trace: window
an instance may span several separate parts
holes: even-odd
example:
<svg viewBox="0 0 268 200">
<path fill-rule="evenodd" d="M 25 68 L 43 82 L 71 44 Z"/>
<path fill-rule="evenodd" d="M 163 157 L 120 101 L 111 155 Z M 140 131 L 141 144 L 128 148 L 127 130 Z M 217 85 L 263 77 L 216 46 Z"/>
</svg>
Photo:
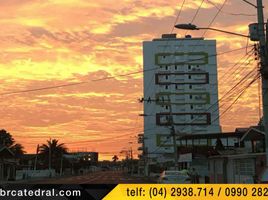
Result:
<svg viewBox="0 0 268 200">
<path fill-rule="evenodd" d="M 189 89 L 192 89 L 192 85 L 189 85 Z"/>
<path fill-rule="evenodd" d="M 168 78 L 168 75 L 165 76 L 167 81 Z"/>
<path fill-rule="evenodd" d="M 175 70 L 177 70 L 177 65 L 175 65 Z"/>
<path fill-rule="evenodd" d="M 193 105 L 189 106 L 192 108 L 190 109 L 193 109 Z"/>
<path fill-rule="evenodd" d="M 165 69 L 168 70 L 168 66 L 166 66 Z"/>
<path fill-rule="evenodd" d="M 178 89 L 178 85 L 175 85 L 175 88 Z"/>
<path fill-rule="evenodd" d="M 192 95 L 190 95 L 190 99 L 192 99 Z"/>
<path fill-rule="evenodd" d="M 168 110 L 168 106 L 166 106 L 166 110 Z"/>
<path fill-rule="evenodd" d="M 191 79 L 191 75 L 189 75 L 188 78 Z"/>
<path fill-rule="evenodd" d="M 194 116 L 192 114 L 191 117 L 192 121 L 194 118 Z"/>
<path fill-rule="evenodd" d="M 235 175 L 246 175 L 250 176 L 254 175 L 254 160 L 252 159 L 237 159 L 237 161 L 236 159 L 234 163 L 235 165 Z"/>
<path fill-rule="evenodd" d="M 166 84 L 165 89 L 168 89 L 168 85 L 167 86 Z"/>
<path fill-rule="evenodd" d="M 190 70 L 191 69 L 191 65 L 188 65 L 188 69 Z"/>
</svg>

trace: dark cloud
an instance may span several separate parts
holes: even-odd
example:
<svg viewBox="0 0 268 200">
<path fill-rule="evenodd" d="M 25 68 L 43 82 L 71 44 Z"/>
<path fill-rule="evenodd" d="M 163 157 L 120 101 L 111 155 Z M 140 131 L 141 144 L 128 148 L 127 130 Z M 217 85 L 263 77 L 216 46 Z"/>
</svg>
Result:
<svg viewBox="0 0 268 200">
<path fill-rule="evenodd" d="M 27 29 L 29 30 L 28 31 L 35 37 L 39 38 L 43 36 L 50 37 L 48 38 L 56 39 L 56 37 L 50 32 L 44 28 L 40 27 L 31 27 Z"/>
</svg>

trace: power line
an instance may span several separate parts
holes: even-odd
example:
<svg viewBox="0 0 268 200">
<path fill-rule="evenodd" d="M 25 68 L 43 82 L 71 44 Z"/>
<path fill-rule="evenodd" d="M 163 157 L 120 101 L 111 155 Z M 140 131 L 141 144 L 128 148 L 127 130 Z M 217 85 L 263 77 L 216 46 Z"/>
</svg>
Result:
<svg viewBox="0 0 268 200">
<path fill-rule="evenodd" d="M 239 88 L 235 90 L 224 99 L 224 101 L 231 98 L 235 95 L 238 95 L 242 90 L 243 92 L 244 88 L 240 89 L 242 88 Z M 241 86 L 245 84 L 246 82 L 247 84 L 247 80 L 248 80 L 252 77 L 255 77 L 253 76 L 252 76 L 247 79 L 243 81 L 243 84 L 242 82 Z M 219 109 L 228 103 L 226 102 L 224 102 L 224 103 L 220 105 Z M 258 74 L 252 74 L 256 76 Z"/>
<path fill-rule="evenodd" d="M 248 16 L 252 17 L 256 16 L 256 14 L 252 14 L 240 13 L 235 13 L 227 12 L 222 10 L 219 12 L 222 12 L 224 14 L 236 16 Z M 209 0 L 207 0 L 208 3 L 212 5 L 218 10 L 220 10 L 220 9 L 216 4 Z"/>
<path fill-rule="evenodd" d="M 137 72 L 131 72 L 129 73 L 116 75 L 112 76 L 108 76 L 103 78 L 93 79 L 89 81 L 86 81 L 74 83 L 65 84 L 53 86 L 43 87 L 31 89 L 21 90 L 10 92 L 8 92 L 0 93 L 0 97 L 1 96 L 24 93 L 33 92 L 45 90 L 55 89 L 58 88 L 69 87 L 77 85 L 87 84 L 91 82 L 103 81 L 106 80 L 113 79 L 117 77 L 123 77 L 141 73 L 154 70 L 159 68 L 158 67 L 154 67 L 149 69 L 136 71 Z M 213 57 L 222 55 L 245 49 L 247 47 L 244 47 L 240 48 L 234 49 L 216 54 L 209 55 L 208 57 Z M 193 59 L 185 61 L 184 65 L 185 64 L 191 64 L 191 62 L 196 61 L 203 59 L 204 58 L 199 58 L 201 59 Z"/>
<path fill-rule="evenodd" d="M 211 28 L 209 27 L 213 24 L 217 17 L 220 13 L 225 5 L 227 1 L 228 0 L 224 0 L 223 4 L 221 6 L 216 14 L 211 21 L 208 26 L 208 28 Z M 209 29 L 208 29 L 206 29 L 203 34 L 203 36 L 206 34 Z"/>
<path fill-rule="evenodd" d="M 82 82 L 73 83 L 58 85 L 54 86 L 44 87 L 32 89 L 20 90 L 12 92 L 8 92 L 0 93 L 0 96 L 15 94 L 25 93 L 38 91 L 47 90 L 59 88 L 68 87 L 72 86 L 85 84 L 89 82 L 84 82 L 84 81 Z"/>
<path fill-rule="evenodd" d="M 177 15 L 171 30 L 170 34 L 172 34 L 174 30 L 174 28 L 179 19 L 180 16 L 184 5 L 185 4 L 185 0 L 184 0 L 181 5 L 180 9 Z M 145 91 L 149 91 L 148 90 L 152 84 L 154 79 L 154 77 L 153 75 L 148 85 L 146 87 L 144 82 L 144 93 L 148 93 Z M 166 50 L 170 41 L 168 39 L 165 45 L 165 48 L 163 52 L 164 54 Z M 156 68 L 152 71 L 155 71 L 159 68 Z M 153 92 L 152 89 L 151 91 Z"/>
<path fill-rule="evenodd" d="M 201 9 L 204 2 L 204 0 L 201 0 L 201 2 L 193 17 L 190 23 L 191 25 L 193 23 L 197 16 L 200 10 Z M 187 35 L 188 31 L 187 29 L 184 35 Z"/>
<path fill-rule="evenodd" d="M 0 94 L 1 95 L 14 94 L 30 92 L 44 90 L 57 88 L 73 86 L 74 85 L 78 85 L 87 83 L 89 82 L 80 82 L 78 83 L 64 84 L 62 85 L 46 87 L 33 89 L 18 91 L 8 93 L 4 93 Z M 115 76 L 105 77 L 105 78 L 90 80 L 93 81 L 100 81 L 117 77 L 118 76 L 122 77 L 123 76 L 128 76 L 134 74 L 135 74 L 146 71 L 148 70 L 143 70 L 141 71 L 124 74 L 119 75 Z M 221 55 L 232 52 L 244 49 L 246 48 L 244 46 L 243 48 L 235 49 L 228 51 L 216 54 L 210 55 L 208 57 L 216 56 L 217 55 Z M 114 139 L 114 137 L 112 138 L 106 138 L 102 140 L 97 140 L 91 141 L 93 140 L 87 141 L 83 141 L 86 142 L 99 142 L 110 139 Z M 129 134 L 125 135 L 125 134 L 121 136 L 118 136 L 119 138 L 128 136 Z M 189 60 L 186 62 L 191 62 L 200 59 L 195 59 L 193 60 Z M 133 135 L 133 133 L 130 134 Z M 66 143 L 69 144 L 71 143 Z M 152 70 L 151 68 L 150 70 Z M 146 131 L 145 129 L 144 131 Z"/>
<path fill-rule="evenodd" d="M 174 24 L 171 30 L 171 34 L 173 32 L 176 24 L 180 16 L 184 5 L 186 0 L 182 0 L 184 1 L 182 3 L 180 9 L 178 13 Z"/>
<path fill-rule="evenodd" d="M 221 6 L 218 10 L 218 11 L 209 24 L 208 27 L 209 28 L 213 23 L 219 14 L 222 10 L 227 1 L 228 0 L 225 0 Z M 205 30 L 202 36 L 203 38 L 205 34 L 206 34 L 208 30 L 209 29 Z M 156 151 L 152 151 L 155 152 L 160 148 L 161 148 L 161 146 L 157 148 Z M 166 137 L 168 138 L 172 137 L 170 136 L 170 135 Z"/>
<path fill-rule="evenodd" d="M 208 108 L 205 112 L 209 111 L 210 109 L 214 107 L 214 105 L 216 105 L 221 101 L 223 100 L 225 96 L 229 94 L 229 92 L 233 91 L 237 86 L 238 88 L 239 83 L 243 82 L 242 81 L 246 79 L 246 77 L 252 73 L 251 71 L 249 74 L 248 74 L 244 77 L 234 86 L 227 92 L 225 94 L 222 98 L 218 100 Z M 171 135 L 167 135 L 167 140 L 166 140 L 161 144 L 153 151 L 150 153 L 152 154 L 159 150 L 159 149 L 163 147 L 163 145 L 167 143 L 168 141 L 169 138 L 170 140 Z M 211 122 L 212 123 L 219 119 L 222 115 L 228 111 L 228 110 L 226 111 L 224 111 L 224 113 L 220 115 Z M 191 123 L 198 119 L 199 117 L 196 118 L 191 121 Z M 229 105 L 229 109 L 231 109 L 230 108 L 238 99 L 230 106 Z M 215 108 L 217 109 L 212 112 L 215 112 L 217 110 L 219 110 L 220 106 L 219 108 Z M 247 88 L 250 86 L 248 86 L 244 87 Z M 181 131 L 185 129 L 186 127 L 181 130 Z M 245 90 L 244 88 L 242 89 Z"/>
<path fill-rule="evenodd" d="M 224 82 L 222 81 L 226 82 L 231 81 L 230 79 L 232 78 L 231 74 L 230 76 L 225 79 L 226 80 L 223 79 L 219 82 Z M 244 74 L 240 72 L 245 71 L 246 72 L 245 68 L 241 68 L 241 70 L 239 72 L 235 73 L 234 74 L 234 75 L 238 74 L 242 74 L 242 75 Z M 250 71 L 248 75 L 251 73 L 253 73 L 255 71 L 255 67 L 252 71 Z M 250 63 L 251 65 L 251 61 L 250 60 L 247 64 L 246 66 L 245 64 L 245 67 L 249 65 Z M 224 93 L 228 90 L 226 88 L 226 91 L 225 89 L 223 93 Z M 242 81 L 242 80 L 238 81 L 236 82 L 239 83 Z"/>
<path fill-rule="evenodd" d="M 243 90 L 239 95 L 231 104 L 228 108 L 223 111 L 223 113 L 216 118 L 210 123 L 212 123 L 217 120 L 221 117 L 228 111 L 229 111 L 231 107 L 235 104 L 244 93 L 254 82 L 260 78 L 260 75 L 258 74 Z M 168 141 L 169 138 L 170 140 L 171 135 L 167 135 L 167 139 L 158 146 L 158 148 L 153 151 L 148 153 L 149 154 L 157 154 L 156 152 L 165 145 Z"/>
<path fill-rule="evenodd" d="M 229 70 L 228 68 L 228 72 L 223 74 L 220 78 L 219 76 L 219 80 L 224 80 L 224 79 L 228 74 L 231 75 L 229 74 L 233 74 L 235 73 L 237 69 L 238 68 L 243 65 L 252 55 L 251 53 L 252 53 L 254 49 L 252 49 L 252 50 L 242 56 Z M 241 61 L 246 57 L 246 58 L 242 63 Z M 232 71 L 235 69 L 236 69 L 234 72 Z M 237 68 L 235 68 L 236 66 Z"/>
<path fill-rule="evenodd" d="M 261 79 L 259 79 L 258 84 L 258 90 L 257 88 L 258 92 L 258 104 L 259 108 L 258 110 L 259 114 L 258 112 L 260 121 L 262 116 L 261 103 Z"/>
<path fill-rule="evenodd" d="M 196 18 L 200 10 L 201 9 L 204 2 L 204 0 L 202 0 L 197 10 L 196 11 L 196 12 L 192 19 L 190 23 L 192 24 Z"/>
<path fill-rule="evenodd" d="M 40 88 L 33 90 L 24 90 L 20 92 L 22 93 L 32 91 L 36 91 L 48 89 L 49 87 L 49 89 L 56 88 L 69 86 L 68 84 L 63 84 L 65 85 L 54 86 L 42 88 Z M 114 139 L 114 137 L 110 138 L 106 138 L 101 140 L 97 140 L 83 141 L 84 142 L 99 142 L 104 141 L 110 139 Z M 223 52 L 216 55 L 221 55 L 232 52 L 246 48 L 245 47 L 243 48 L 236 49 L 229 51 Z M 116 137 L 118 138 L 125 137 L 129 135 L 133 135 L 133 133 L 130 133 L 130 134 L 119 136 Z M 70 84 L 70 86 L 74 85 L 82 84 L 87 83 L 89 82 L 80 82 L 82 83 Z M 134 72 L 132 73 L 124 74 L 125 77 L 126 76 L 130 74 L 135 74 L 139 72 Z M 98 81 L 105 80 L 104 78 L 100 79 L 96 79 L 93 81 Z M 19 91 L 15 92 L 17 93 L 13 92 L 10 94 L 15 94 L 19 93 Z M 215 105 L 214 103 L 209 109 Z M 136 128 L 132 128 L 130 129 L 126 129 L 129 130 L 134 129 Z M 209 55 L 212 56 L 217 56 L 215 55 Z M 124 75 L 117 75 L 119 76 L 123 76 Z M 108 78 L 113 78 L 111 77 L 105 77 Z M 222 97 L 220 100 L 221 100 L 224 98 Z M 147 130 L 143 130 L 145 131 L 148 131 L 148 128 Z M 4 95 L 2 94 L 4 93 L 0 94 L 0 95 Z M 233 90 L 233 89 L 234 88 L 230 89 Z M 149 130 L 153 130 L 151 129 L 149 129 Z M 7 94 L 6 92 L 5 95 Z M 72 143 L 67 143 L 70 144 Z M 141 72 L 143 72 L 142 70 Z M 79 143 L 78 141 L 77 143 Z"/>
<path fill-rule="evenodd" d="M 260 78 L 260 76 L 258 73 L 253 80 L 246 86 L 234 101 L 230 104 L 228 108 L 226 108 L 220 116 L 215 119 L 217 119 L 223 116 L 226 112 L 230 110 L 230 109 L 239 99 L 244 93 L 254 82 Z"/>
<path fill-rule="evenodd" d="M 227 99 L 233 95 L 233 92 L 235 92 L 235 89 L 240 85 L 241 85 L 246 82 L 255 71 L 255 67 L 253 70 L 248 73 L 239 81 L 230 89 L 226 92 L 226 91 L 225 89 L 225 93 L 220 99 L 221 102 L 225 97 Z"/>
<path fill-rule="evenodd" d="M 216 55 L 223 55 L 220 53 L 218 54 Z M 154 112 L 153 110 L 151 114 L 148 114 L 150 115 Z M 237 64 L 236 62 L 234 66 Z M 250 63 L 246 64 L 249 65 L 249 64 Z M 246 48 L 247 48 L 247 47 L 246 46 Z M 210 57 L 210 56 L 209 55 L 209 57 Z M 241 63 L 241 65 L 242 65 L 242 64 Z"/>
<path fill-rule="evenodd" d="M 54 86 L 42 88 L 35 89 L 34 91 L 37 91 L 42 90 L 55 88 L 64 87 L 75 85 L 87 83 L 89 82 L 79 82 L 81 83 L 63 84 L 65 85 Z M 68 144 L 85 143 L 95 142 L 99 142 L 106 141 L 110 139 L 114 139 L 114 137 L 110 137 L 112 138 L 108 138 L 96 140 L 85 141 L 79 142 L 65 143 Z M 245 48 L 241 48 L 233 50 L 225 52 L 223 52 L 216 55 L 222 55 L 226 53 L 228 53 L 239 50 L 243 49 Z M 113 77 L 106 77 L 106 78 L 91 80 L 94 81 L 99 81 L 114 78 L 115 76 Z M 128 74 L 118 75 L 119 76 L 127 76 L 131 74 L 134 74 L 139 73 L 144 71 L 138 71 L 140 72 L 126 73 Z M 115 137 L 117 138 L 121 138 L 125 137 L 129 135 L 133 135 L 133 133 L 129 133 L 131 134 L 126 134 Z M 34 90 L 22 90 L 24 91 L 20 91 L 21 93 L 32 91 Z M 15 92 L 17 93 L 13 92 L 11 93 L 14 94 L 20 93 L 19 92 L 19 91 Z M 209 55 L 212 56 L 217 56 L 215 55 Z M 143 130 L 146 131 L 148 130 Z M 7 94 L 6 92 L 5 94 Z M 3 96 L 3 93 L 2 94 Z"/>
</svg>

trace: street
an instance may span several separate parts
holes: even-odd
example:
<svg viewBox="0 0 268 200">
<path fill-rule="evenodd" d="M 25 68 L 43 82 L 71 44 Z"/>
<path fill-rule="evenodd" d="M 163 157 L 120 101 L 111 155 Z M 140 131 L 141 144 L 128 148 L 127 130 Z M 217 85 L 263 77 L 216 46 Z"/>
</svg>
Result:
<svg viewBox="0 0 268 200">
<path fill-rule="evenodd" d="M 92 173 L 79 176 L 65 177 L 54 178 L 41 180 L 33 180 L 29 181 L 29 183 L 40 184 L 108 184 L 129 183 L 154 183 L 154 181 L 144 177 L 132 176 L 122 171 L 101 171 L 97 172 Z"/>
</svg>

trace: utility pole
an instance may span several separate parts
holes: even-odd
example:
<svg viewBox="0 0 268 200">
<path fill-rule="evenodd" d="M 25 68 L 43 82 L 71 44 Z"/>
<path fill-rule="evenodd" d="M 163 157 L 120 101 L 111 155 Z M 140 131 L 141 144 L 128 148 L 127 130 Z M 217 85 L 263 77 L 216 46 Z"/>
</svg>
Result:
<svg viewBox="0 0 268 200">
<path fill-rule="evenodd" d="M 259 42 L 260 50 L 260 70 L 262 78 L 262 91 L 263 111 L 263 122 L 265 134 L 265 138 L 266 162 L 266 170 L 263 175 L 262 179 L 268 178 L 268 65 L 268 52 L 267 47 L 268 49 L 267 38 L 267 32 L 268 30 L 266 28 L 266 37 L 265 35 L 265 31 L 264 27 L 265 27 L 264 21 L 263 8 L 262 0 L 257 0 L 257 7 L 258 27 Z M 268 180 L 262 180 L 264 181 L 268 181 Z M 268 25 L 265 26 L 268 27 Z"/>
<path fill-rule="evenodd" d="M 174 155 L 174 164 L 175 170 L 178 170 L 178 159 L 177 148 L 176 137 L 176 133 L 174 123 L 172 110 L 172 106 L 170 98 L 170 96 L 168 96 L 168 100 L 170 101 L 168 101 L 170 105 L 169 106 L 169 123 L 171 124 L 170 133 L 172 137 L 173 141 Z"/>
<path fill-rule="evenodd" d="M 38 169 L 37 168 L 37 159 L 39 151 L 39 145 L 38 143 L 37 147 L 35 159 L 34 166 L 34 170 Z"/>
<path fill-rule="evenodd" d="M 130 154 L 131 168 L 131 175 L 133 175 L 133 155 L 132 146 L 130 146 Z M 132 144 L 132 142 L 129 142 L 129 144 Z"/>
<path fill-rule="evenodd" d="M 61 152 L 61 157 L 60 170 L 60 176 L 62 176 L 63 168 L 63 152 Z"/>
<path fill-rule="evenodd" d="M 144 163 L 145 167 L 144 172 L 145 176 L 149 176 L 150 175 L 149 168 L 149 164 L 148 151 L 148 147 L 144 147 Z"/>
<path fill-rule="evenodd" d="M 50 137 L 49 144 L 49 170 L 51 174 L 51 158 L 52 154 L 51 149 L 52 145 L 51 144 L 51 139 Z"/>
</svg>

